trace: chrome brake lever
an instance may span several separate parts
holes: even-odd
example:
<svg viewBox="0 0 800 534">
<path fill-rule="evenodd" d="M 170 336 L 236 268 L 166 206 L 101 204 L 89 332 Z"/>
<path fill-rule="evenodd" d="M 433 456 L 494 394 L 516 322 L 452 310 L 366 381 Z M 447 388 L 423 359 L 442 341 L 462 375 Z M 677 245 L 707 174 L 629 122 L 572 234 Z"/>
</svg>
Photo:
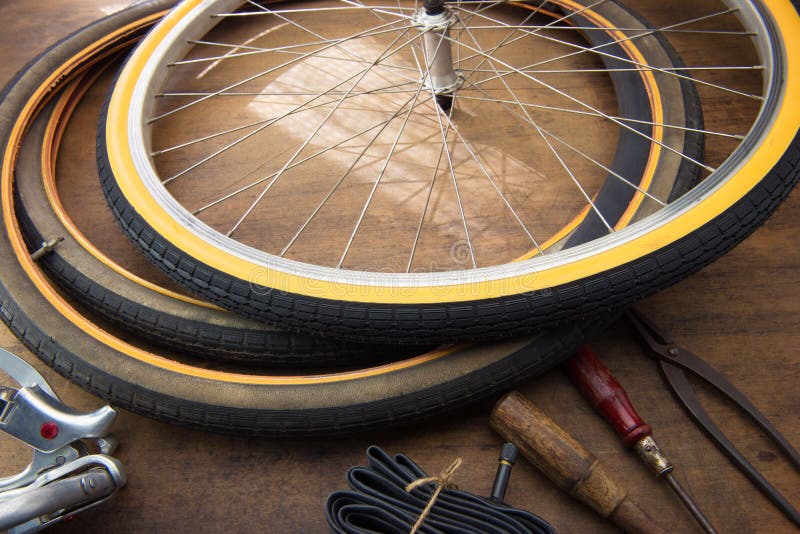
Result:
<svg viewBox="0 0 800 534">
<path fill-rule="evenodd" d="M 119 462 L 110 456 L 116 448 L 116 439 L 108 432 L 118 413 L 112 407 L 105 406 L 88 413 L 80 412 L 64 404 L 40 374 L 24 360 L 0 348 L 0 369 L 19 385 L 19 389 L 0 387 L 0 429 L 33 449 L 33 458 L 29 465 L 18 474 L 0 479 L 0 520 L 5 510 L 26 502 L 27 495 L 34 496 L 37 489 L 93 469 L 101 469 L 109 483 L 110 492 L 82 498 L 80 502 L 40 517 L 32 516 L 25 522 L 15 526 L 8 532 L 33 532 L 63 519 L 66 514 L 72 515 L 107 499 L 120 487 L 125 484 L 124 470 Z M 88 444 L 99 450 L 100 454 L 89 454 Z"/>
<path fill-rule="evenodd" d="M 18 384 L 23 387 L 29 387 L 38 386 L 54 399 L 59 400 L 57 395 L 41 375 L 28 363 L 14 354 L 4 349 L 0 349 L 0 368 L 11 378 Z"/>
<path fill-rule="evenodd" d="M 25 534 L 38 531 L 100 504 L 111 498 L 126 482 L 126 476 L 122 464 L 116 459 L 103 454 L 96 454 L 81 457 L 71 462 L 47 471 L 41 475 L 30 485 L 0 493 L 0 511 L 7 509 L 8 513 L 0 513 L 0 527 L 8 528 L 8 534 Z M 81 489 L 62 494 L 61 502 L 56 504 L 45 502 L 34 492 L 38 489 L 46 488 L 51 484 L 69 481 L 70 477 L 78 482 L 72 482 Z M 18 522 L 9 519 L 20 518 Z"/>
<path fill-rule="evenodd" d="M 98 439 L 108 434 L 111 425 L 117 416 L 117 411 L 107 405 L 91 413 L 82 413 L 67 406 L 37 385 L 20 388 L 7 402 L 0 417 L 0 429 L 22 441 L 31 447 L 41 452 L 50 453 L 62 448 L 79 439 Z"/>
</svg>

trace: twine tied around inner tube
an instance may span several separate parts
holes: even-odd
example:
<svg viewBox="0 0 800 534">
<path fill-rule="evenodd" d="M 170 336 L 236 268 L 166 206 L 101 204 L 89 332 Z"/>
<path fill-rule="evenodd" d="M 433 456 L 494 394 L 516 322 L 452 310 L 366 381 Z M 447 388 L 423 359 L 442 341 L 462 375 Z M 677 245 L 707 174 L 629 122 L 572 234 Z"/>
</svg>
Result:
<svg viewBox="0 0 800 534">
<path fill-rule="evenodd" d="M 377 446 L 370 446 L 366 452 L 368 466 L 352 466 L 347 473 L 348 489 L 330 493 L 325 504 L 325 518 L 332 531 L 337 534 L 361 534 L 365 532 L 379 532 L 387 534 L 402 534 L 432 532 L 447 534 L 555 534 L 553 527 L 537 515 L 455 488 L 451 478 L 462 462 L 459 457 L 437 476 L 432 477 L 409 457 L 403 454 L 390 455 Z"/>
<path fill-rule="evenodd" d="M 424 484 L 431 483 L 435 483 L 436 487 L 430 499 L 412 528 L 408 534 L 415 534 L 429 514 L 442 490 L 448 488 L 457 489 L 457 486 L 452 482 L 452 478 L 462 462 L 462 458 L 458 457 L 437 476 L 420 478 L 406 485 L 405 490 L 409 492 L 418 487 Z"/>
</svg>

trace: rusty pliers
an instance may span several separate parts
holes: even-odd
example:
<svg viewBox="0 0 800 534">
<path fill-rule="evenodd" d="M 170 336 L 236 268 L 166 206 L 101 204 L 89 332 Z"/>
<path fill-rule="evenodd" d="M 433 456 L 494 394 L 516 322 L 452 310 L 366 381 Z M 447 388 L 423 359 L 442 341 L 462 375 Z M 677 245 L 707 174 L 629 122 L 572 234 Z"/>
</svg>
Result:
<svg viewBox="0 0 800 534">
<path fill-rule="evenodd" d="M 798 471 L 800 471 L 800 455 L 774 426 L 725 376 L 688 350 L 672 342 L 639 312 L 631 308 L 625 315 L 643 343 L 649 350 L 648 355 L 657 359 L 662 373 L 671 390 L 690 416 L 721 450 L 751 481 L 766 497 L 792 521 L 800 527 L 800 514 L 759 472 L 739 451 L 716 424 L 701 403 L 686 375 L 685 371 L 689 371 L 714 387 L 737 405 L 783 450 Z"/>
</svg>

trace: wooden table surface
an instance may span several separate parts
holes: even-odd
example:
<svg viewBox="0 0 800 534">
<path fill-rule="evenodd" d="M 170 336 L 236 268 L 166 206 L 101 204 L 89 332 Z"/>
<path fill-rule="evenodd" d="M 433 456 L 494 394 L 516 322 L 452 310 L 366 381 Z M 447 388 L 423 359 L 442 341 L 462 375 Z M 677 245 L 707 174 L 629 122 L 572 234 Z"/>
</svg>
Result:
<svg viewBox="0 0 800 534">
<path fill-rule="evenodd" d="M 430 472 L 438 472 L 458 455 L 465 461 L 454 478 L 461 488 L 481 494 L 488 494 L 502 441 L 487 427 L 491 402 L 483 402 L 446 418 L 399 429 L 332 440 L 282 441 L 215 435 L 173 427 L 124 412 L 113 429 L 121 444 L 117 454 L 126 467 L 130 481 L 111 504 L 52 529 L 56 532 L 229 531 L 326 532 L 322 507 L 328 492 L 344 488 L 347 468 L 363 462 L 366 447 L 375 443 L 391 453 L 404 452 Z M 689 279 L 643 302 L 640 306 L 680 342 L 723 372 L 766 414 L 795 446 L 800 446 L 800 242 L 800 193 L 795 191 L 765 225 L 725 257 Z M 721 532 L 791 532 L 795 529 L 695 427 L 668 393 L 653 361 L 644 357 L 620 324 L 592 343 L 621 382 L 676 467 L 676 475 Z M 523 386 L 523 393 L 595 453 L 623 483 L 638 502 L 672 532 L 699 531 L 665 483 L 654 480 L 632 452 L 624 450 L 610 429 L 577 394 L 560 369 Z M 7 81 L 30 58 L 67 33 L 124 5 L 108 0 L 50 0 L 33 3 L 20 0 L 5 0 L 0 7 L 0 80 Z M 614 532 L 615 528 L 560 492 L 523 460 L 514 468 L 506 501 L 541 515 L 563 532 Z M 747 419 L 702 385 L 698 390 L 711 413 L 744 454 L 796 507 L 800 507 L 800 475 Z M 4 328 L 0 330 L 0 345 L 32 362 L 68 404 L 87 410 L 101 403 L 44 366 Z M 20 466 L 26 451 L 3 436 L 0 455 L 8 473 Z"/>
</svg>

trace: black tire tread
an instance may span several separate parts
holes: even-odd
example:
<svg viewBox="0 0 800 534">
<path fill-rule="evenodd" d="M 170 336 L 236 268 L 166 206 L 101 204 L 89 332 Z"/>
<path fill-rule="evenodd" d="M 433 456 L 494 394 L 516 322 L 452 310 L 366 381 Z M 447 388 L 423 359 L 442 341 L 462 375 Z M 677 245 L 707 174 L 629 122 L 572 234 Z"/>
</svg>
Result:
<svg viewBox="0 0 800 534">
<path fill-rule="evenodd" d="M 208 309 L 192 303 L 179 301 L 128 280 L 83 250 L 71 237 L 68 230 L 52 212 L 42 185 L 40 150 L 43 140 L 44 122 L 52 111 L 52 104 L 44 109 L 28 133 L 15 170 L 16 186 L 15 205 L 21 231 L 31 252 L 53 237 L 59 236 L 67 239 L 39 260 L 39 264 L 59 287 L 91 311 L 122 330 L 134 333 L 150 342 L 199 357 L 243 364 L 300 367 L 334 367 L 380 361 L 403 354 L 402 350 L 390 347 L 352 343 L 294 332 L 259 323 L 225 311 Z M 72 252 L 62 253 L 65 247 L 71 248 Z"/>
<path fill-rule="evenodd" d="M 675 242 L 671 246 L 605 272 L 576 282 L 504 299 L 490 299 L 461 304 L 439 305 L 376 305 L 319 299 L 266 289 L 255 294 L 247 284 L 200 262 L 175 247 L 152 230 L 128 203 L 108 169 L 101 127 L 98 142 L 101 179 L 112 209 L 128 235 L 171 276 L 210 301 L 262 320 L 314 331 L 324 331 L 362 342 L 386 339 L 414 339 L 434 342 L 456 339 L 478 339 L 497 335 L 498 325 L 502 325 L 503 334 L 509 336 L 521 335 L 535 328 L 547 329 L 594 314 L 603 309 L 623 307 L 674 284 L 704 267 L 730 250 L 760 226 L 788 195 L 800 177 L 800 138 L 796 135 L 789 148 L 763 180 L 728 210 L 689 235 Z"/>
<path fill-rule="evenodd" d="M 724 224 L 725 215 L 670 247 L 611 270 L 570 284 L 508 297 L 458 303 L 428 304 L 375 304 L 332 300 L 299 295 L 264 287 L 254 289 L 251 284 L 210 267 L 173 245 L 154 230 L 127 200 L 119 188 L 110 167 L 106 150 L 104 108 L 97 137 L 98 169 L 102 186 L 114 215 L 129 238 L 164 272 L 196 294 L 220 306 L 261 321 L 310 332 L 321 332 L 359 342 L 438 343 L 524 335 L 534 329 L 549 329 L 611 309 L 623 307 L 677 282 L 722 255 L 756 228 L 767 216 L 760 217 L 756 224 L 729 235 L 721 234 L 713 228 Z M 687 136 L 688 146 L 702 154 L 703 144 L 700 136 Z M 687 189 L 698 176 L 681 165 L 686 177 L 678 187 Z M 700 107 L 694 101 L 689 109 L 698 113 L 692 127 L 702 127 Z M 698 94 L 690 82 L 683 80 L 682 85 L 690 98 Z M 672 52 L 677 65 L 683 65 L 678 56 Z M 699 238 L 705 250 L 697 249 Z M 709 242 L 710 234 L 719 234 Z"/>
<path fill-rule="evenodd" d="M 180 399 L 149 390 L 138 384 L 132 385 L 119 377 L 110 375 L 92 366 L 86 359 L 75 354 L 39 328 L 17 305 L 0 283 L 0 317 L 25 346 L 51 367 L 74 383 L 114 405 L 135 413 L 168 423 L 216 432 L 274 437 L 331 436 L 350 434 L 374 428 L 413 423 L 452 411 L 467 404 L 490 398 L 554 367 L 573 354 L 584 340 L 602 332 L 612 322 L 610 315 L 550 332 L 541 339 L 483 369 L 435 387 L 410 392 L 400 397 L 342 407 L 296 410 L 234 409 Z"/>
</svg>

